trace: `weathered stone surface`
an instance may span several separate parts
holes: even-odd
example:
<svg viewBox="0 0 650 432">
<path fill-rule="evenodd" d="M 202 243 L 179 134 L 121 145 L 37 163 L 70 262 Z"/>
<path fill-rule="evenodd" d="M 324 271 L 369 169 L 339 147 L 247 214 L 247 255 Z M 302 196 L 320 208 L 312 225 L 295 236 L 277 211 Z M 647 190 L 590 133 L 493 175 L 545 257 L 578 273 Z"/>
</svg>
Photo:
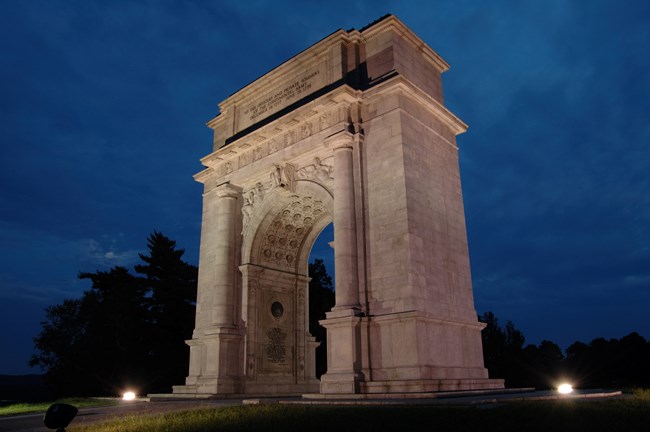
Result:
<svg viewBox="0 0 650 432">
<path fill-rule="evenodd" d="M 441 75 L 449 66 L 394 16 L 389 16 L 360 31 L 337 31 L 221 102 L 221 113 L 207 124 L 214 130 L 214 151 L 201 160 L 207 168 L 194 177 L 205 186 L 196 328 L 190 344 L 191 365 L 186 385 L 174 387 L 175 395 L 299 394 L 320 391 L 326 393 L 396 393 L 501 388 L 502 380 L 489 380 L 482 361 L 481 328 L 474 306 L 455 136 L 465 131 L 466 125 L 443 106 Z M 308 255 L 317 235 L 329 222 L 334 222 L 336 305 L 322 323 L 328 331 L 328 371 L 319 382 L 315 379 L 314 340 L 308 332 Z"/>
</svg>

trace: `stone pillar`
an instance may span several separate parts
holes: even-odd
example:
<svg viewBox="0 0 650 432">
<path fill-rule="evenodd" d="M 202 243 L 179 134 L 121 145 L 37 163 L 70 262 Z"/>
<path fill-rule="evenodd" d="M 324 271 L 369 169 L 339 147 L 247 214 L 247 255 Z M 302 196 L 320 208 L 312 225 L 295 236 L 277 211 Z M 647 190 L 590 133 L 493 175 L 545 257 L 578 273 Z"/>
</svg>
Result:
<svg viewBox="0 0 650 432">
<path fill-rule="evenodd" d="M 333 310 L 340 311 L 349 310 L 353 316 L 360 309 L 359 302 L 358 270 L 355 194 L 353 170 L 353 135 L 347 131 L 334 135 L 332 142 L 334 159 L 334 182 L 333 186 L 334 200 L 333 208 L 335 263 L 336 304 Z"/>
<path fill-rule="evenodd" d="M 219 240 L 215 245 L 214 268 L 214 287 L 212 326 L 225 327 L 233 326 L 238 322 L 235 311 L 236 303 L 236 274 L 237 270 L 236 259 L 238 251 L 237 237 L 239 232 L 237 225 L 238 215 L 238 200 L 241 195 L 241 189 L 226 183 L 218 187 L 216 191 L 218 198 L 216 217 L 216 235 Z"/>
<path fill-rule="evenodd" d="M 328 364 L 328 372 L 321 377 L 321 393 L 359 393 L 360 372 L 360 318 L 357 243 L 353 148 L 354 135 L 346 131 L 341 131 L 327 139 L 325 144 L 332 147 L 334 158 L 334 216 L 335 290 L 336 305 L 321 323 L 327 330 L 328 350 L 327 356 Z"/>
<path fill-rule="evenodd" d="M 240 295 L 237 277 L 237 258 L 239 249 L 238 230 L 239 207 L 241 188 L 228 184 L 222 184 L 204 195 L 197 303 L 196 322 L 192 340 L 187 342 L 190 347 L 190 370 L 184 386 L 174 386 L 174 394 L 232 394 L 241 392 L 241 378 L 243 374 L 243 359 L 242 330 L 240 326 Z"/>
</svg>

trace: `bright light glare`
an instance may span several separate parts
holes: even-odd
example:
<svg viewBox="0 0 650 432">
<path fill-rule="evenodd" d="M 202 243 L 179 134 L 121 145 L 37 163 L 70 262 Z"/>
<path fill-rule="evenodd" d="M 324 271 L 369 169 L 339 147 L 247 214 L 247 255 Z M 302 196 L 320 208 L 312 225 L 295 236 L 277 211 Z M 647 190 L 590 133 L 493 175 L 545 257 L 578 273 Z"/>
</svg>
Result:
<svg viewBox="0 0 650 432">
<path fill-rule="evenodd" d="M 559 393 L 564 394 L 568 394 L 572 392 L 573 392 L 573 390 L 572 385 L 567 383 L 563 383 L 557 389 Z"/>
<path fill-rule="evenodd" d="M 123 398 L 121 398 L 125 401 L 130 401 L 135 399 L 136 397 L 135 393 L 130 391 L 123 393 Z"/>
</svg>

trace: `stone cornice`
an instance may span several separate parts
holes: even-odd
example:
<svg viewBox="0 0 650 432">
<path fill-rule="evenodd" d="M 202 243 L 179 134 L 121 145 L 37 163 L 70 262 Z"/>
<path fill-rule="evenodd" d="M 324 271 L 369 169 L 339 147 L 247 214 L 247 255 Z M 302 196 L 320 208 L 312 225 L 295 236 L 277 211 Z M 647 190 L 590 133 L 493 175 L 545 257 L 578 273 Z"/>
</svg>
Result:
<svg viewBox="0 0 650 432">
<path fill-rule="evenodd" d="M 286 81 L 286 77 L 298 73 L 304 68 L 305 64 L 309 65 L 314 63 L 314 58 L 318 58 L 327 55 L 330 48 L 340 42 L 348 43 L 349 39 L 348 32 L 340 29 L 289 59 L 263 75 L 259 77 L 230 96 L 218 105 L 221 107 L 225 107 L 233 103 L 234 100 L 239 100 L 247 98 L 253 94 L 262 92 L 266 89 L 276 86 L 278 82 Z"/>
<path fill-rule="evenodd" d="M 399 33 L 402 37 L 416 47 L 426 59 L 430 62 L 441 72 L 449 71 L 450 65 L 405 25 L 394 15 L 390 15 L 370 27 L 364 29 L 361 33 L 362 38 L 368 39 L 376 35 L 392 29 Z"/>
<path fill-rule="evenodd" d="M 338 30 L 261 76 L 231 95 L 219 104 L 220 113 L 205 124 L 209 127 L 214 128 L 225 118 L 224 114 L 235 105 L 241 106 L 254 99 L 260 95 L 280 86 L 291 79 L 291 77 L 298 76 L 304 72 L 306 67 L 310 67 L 317 63 L 326 62 L 329 76 L 325 79 L 331 83 L 342 77 L 343 70 L 332 70 L 330 49 L 338 44 L 347 44 L 358 39 L 358 35 L 352 35 L 343 30 Z M 342 76 L 332 76 L 333 72 Z"/>
<path fill-rule="evenodd" d="M 384 94 L 396 91 L 401 91 L 429 108 L 432 113 L 456 135 L 462 134 L 467 131 L 468 127 L 462 120 L 457 117 L 443 105 L 432 97 L 420 89 L 414 84 L 402 75 L 397 75 L 375 86 L 364 92 L 364 99 L 370 99 L 376 95 Z"/>
<path fill-rule="evenodd" d="M 253 153 L 258 149 L 268 145 L 272 141 L 283 141 L 282 148 L 299 141 L 305 137 L 300 130 L 301 126 L 307 123 L 319 123 L 319 128 L 309 131 L 309 136 L 347 119 L 341 119 L 338 110 L 345 108 L 360 100 L 362 92 L 351 88 L 347 85 L 343 85 L 314 100 L 296 110 L 289 115 L 275 121 L 219 149 L 200 159 L 206 169 L 193 176 L 197 182 L 205 183 L 216 173 L 215 168 L 231 162 L 231 169 L 235 171 L 240 165 L 239 158 L 246 154 Z M 291 144 L 286 144 L 287 134 L 292 134 Z M 323 119 L 328 116 L 332 118 L 323 124 Z M 225 174 L 231 172 L 227 168 Z"/>
</svg>

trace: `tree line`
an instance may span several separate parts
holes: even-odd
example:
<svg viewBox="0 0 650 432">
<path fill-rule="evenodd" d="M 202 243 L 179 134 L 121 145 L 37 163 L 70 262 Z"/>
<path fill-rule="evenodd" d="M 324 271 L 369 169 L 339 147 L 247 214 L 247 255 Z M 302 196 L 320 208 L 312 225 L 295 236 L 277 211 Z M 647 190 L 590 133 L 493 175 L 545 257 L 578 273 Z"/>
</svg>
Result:
<svg viewBox="0 0 650 432">
<path fill-rule="evenodd" d="M 184 250 L 176 248 L 176 242 L 155 230 L 147 239 L 148 254 L 139 254 L 141 263 L 134 266 L 135 274 L 120 265 L 107 271 L 81 272 L 79 278 L 91 281 L 91 287 L 78 299 L 68 299 L 61 304 L 48 307 L 41 331 L 34 339 L 36 351 L 29 363 L 31 367 L 40 367 L 45 370 L 45 378 L 55 396 L 116 395 L 127 389 L 135 389 L 141 394 L 171 392 L 172 386 L 184 383 L 189 364 L 189 349 L 184 341 L 192 338 L 195 319 L 198 268 L 183 261 Z M 318 324 L 334 304 L 333 284 L 322 260 L 317 260 L 309 264 L 310 331 L 322 345 L 317 350 L 318 377 L 326 371 L 326 338 L 324 328 Z"/>
<path fill-rule="evenodd" d="M 176 242 L 155 231 L 147 239 L 148 254 L 139 254 L 141 263 L 134 266 L 135 274 L 120 265 L 107 271 L 81 272 L 78 277 L 90 281 L 91 287 L 78 299 L 68 299 L 61 304 L 48 307 L 41 331 L 34 339 L 36 351 L 29 364 L 44 369 L 46 380 L 58 396 L 115 395 L 127 388 L 135 388 L 140 394 L 170 392 L 172 385 L 182 384 L 188 371 L 189 353 L 185 340 L 191 339 L 194 326 L 198 269 L 183 260 L 184 250 L 176 248 Z M 650 343 L 635 332 L 620 339 L 596 339 L 588 344 L 576 342 L 567 349 L 565 355 L 557 344 L 546 340 L 537 345 L 525 345 L 525 336 L 509 321 L 502 327 L 493 313 L 487 312 L 479 317 L 487 325 L 482 334 L 485 365 L 492 378 L 504 378 L 508 387 L 551 388 L 560 379 L 570 379 L 576 386 L 585 388 L 639 386 L 650 387 Z M 333 283 L 322 260 L 316 260 L 309 264 L 310 332 L 321 344 L 316 353 L 318 378 L 326 371 L 326 330 L 318 324 L 334 304 Z"/>
<path fill-rule="evenodd" d="M 538 345 L 530 344 L 525 346 L 525 336 L 508 320 L 502 327 L 493 312 L 486 312 L 479 318 L 487 325 L 482 334 L 485 366 L 488 370 L 491 378 L 505 378 L 506 387 L 534 387 L 538 389 L 554 388 L 560 381 L 570 381 L 574 387 L 587 388 L 605 388 L 650 387 L 650 342 L 636 332 L 631 333 L 619 339 L 596 338 L 589 343 L 575 342 L 567 348 L 565 354 L 557 344 L 545 339 Z"/>
<path fill-rule="evenodd" d="M 30 366 L 39 366 L 46 371 L 46 380 L 59 396 L 114 395 L 129 387 L 145 393 L 171 390 L 171 385 L 183 383 L 188 369 L 189 353 L 184 341 L 191 338 L 194 322 L 198 269 L 182 260 L 184 250 L 175 248 L 177 243 L 155 230 L 147 239 L 148 254 L 138 254 L 142 263 L 135 266 L 135 274 L 130 273 L 126 267 L 117 266 L 107 271 L 79 274 L 79 278 L 90 280 L 91 288 L 83 293 L 81 299 L 69 299 L 58 305 L 48 307 L 40 334 L 34 338 L 36 353 L 30 360 Z"/>
</svg>

